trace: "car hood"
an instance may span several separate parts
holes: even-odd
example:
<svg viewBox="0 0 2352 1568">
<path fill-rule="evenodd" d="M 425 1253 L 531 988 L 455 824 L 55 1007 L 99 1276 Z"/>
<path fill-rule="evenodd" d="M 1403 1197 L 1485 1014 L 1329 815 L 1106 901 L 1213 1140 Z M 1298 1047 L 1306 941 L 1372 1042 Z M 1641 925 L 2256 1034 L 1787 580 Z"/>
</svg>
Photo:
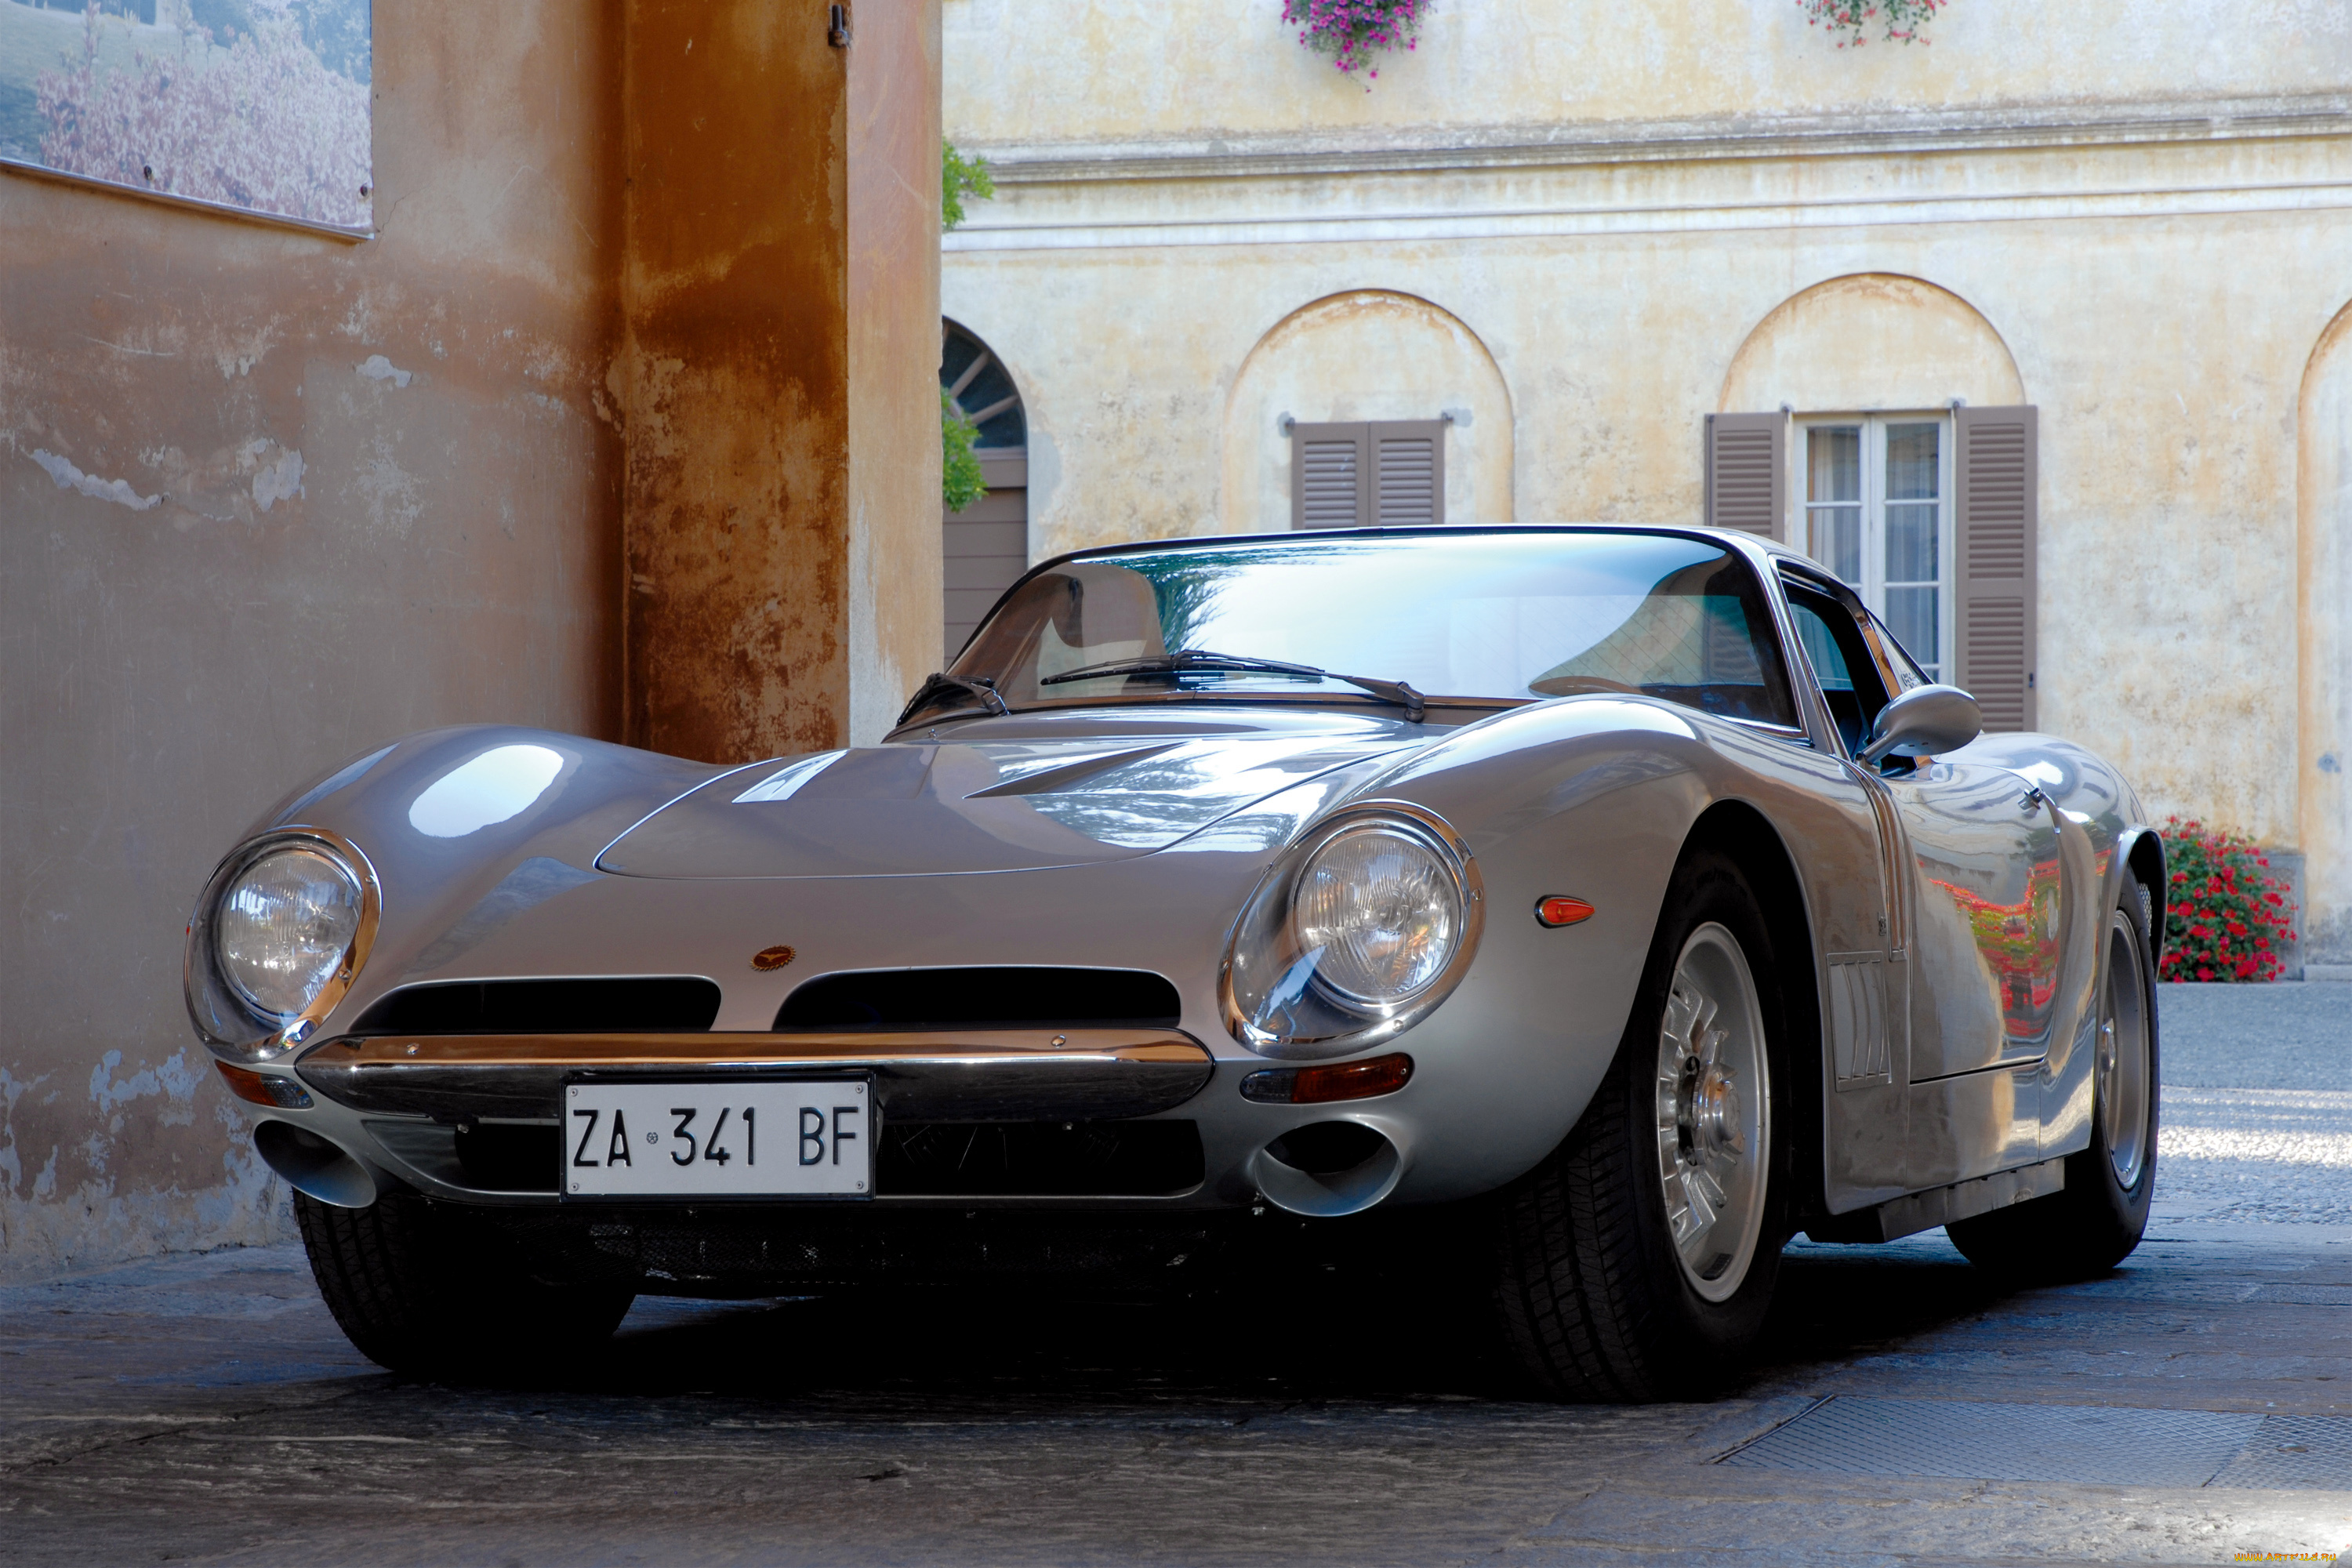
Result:
<svg viewBox="0 0 2352 1568">
<path fill-rule="evenodd" d="M 1262 733 L 885 744 L 782 760 L 727 773 L 656 811 L 610 844 L 595 863 L 607 873 L 660 879 L 938 875 L 1080 865 L 1148 855 L 1309 777 L 1423 743 L 1393 735 Z"/>
</svg>

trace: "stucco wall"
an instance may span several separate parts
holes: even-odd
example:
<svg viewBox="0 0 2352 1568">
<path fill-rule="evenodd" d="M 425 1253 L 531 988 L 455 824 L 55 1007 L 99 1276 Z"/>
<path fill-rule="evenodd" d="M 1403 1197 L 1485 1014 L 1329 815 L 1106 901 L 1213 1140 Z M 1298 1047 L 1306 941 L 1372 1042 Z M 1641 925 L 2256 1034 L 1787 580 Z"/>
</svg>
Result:
<svg viewBox="0 0 2352 1568">
<path fill-rule="evenodd" d="M 877 734 L 938 657 L 938 0 L 866 0 L 847 50 L 828 44 L 825 11 L 635 0 L 626 7 L 422 2 L 377 7 L 373 77 L 376 237 L 357 243 L 175 208 L 61 180 L 0 174 L 0 1275 L 278 1234 L 286 1203 L 187 1023 L 178 993 L 187 903 L 242 827 L 303 779 L 407 731 L 493 720 L 741 758 Z"/>
<path fill-rule="evenodd" d="M 1297 45 L 1280 0 L 1214 0 L 1172 8 L 1140 0 L 1098 0 L 1076 9 L 1026 0 L 947 0 L 950 135 L 994 144 L 1283 136 L 1318 132 L 1410 133 L 1413 128 L 1575 127 L 1633 120 L 1787 121 L 1853 110 L 2008 109 L 2032 102 L 2085 105 L 2340 90 L 2352 77 L 2352 22 L 2342 5 L 2305 0 L 2166 0 L 2126 10 L 2013 0 L 1958 0 L 1927 27 L 1930 45 L 1834 50 L 1791 0 L 1703 0 L 1668 11 L 1583 0 L 1504 6 L 1435 0 L 1415 51 L 1385 58 L 1373 91 Z"/>
<path fill-rule="evenodd" d="M 379 6 L 374 71 L 377 239 L 357 245 L 184 211 L 63 183 L 0 174 L 0 1276 L 36 1275 L 80 1259 L 264 1238 L 283 1222 L 284 1192 L 262 1168 L 179 1000 L 181 933 L 190 899 L 241 827 L 303 777 L 406 730 L 498 719 L 610 736 L 617 731 L 618 443 L 603 385 L 614 323 L 614 39 L 595 7 L 453 5 Z"/>
<path fill-rule="evenodd" d="M 1056 457 L 1051 492 L 1032 491 L 1033 553 L 1119 539 L 1267 525 L 1272 432 L 1228 415 L 1267 335 L 1306 305 L 1355 290 L 1405 295 L 1461 323 L 1491 357 L 1515 419 L 1510 493 L 1517 519 L 1694 521 L 1701 510 L 1700 419 L 1722 408 L 1845 412 L 2026 399 L 2041 408 L 2041 722 L 2116 758 L 2157 814 L 2195 815 L 2308 857 L 2315 960 L 2352 962 L 2352 877 L 2339 668 L 2352 596 L 2331 591 L 2344 550 L 2339 462 L 2345 371 L 2305 368 L 2352 290 L 2352 16 L 2341 6 L 2276 5 L 2253 14 L 2175 0 L 2116 16 L 2000 0 L 1954 0 L 1924 46 L 1836 52 L 1791 5 L 1711 6 L 1676 21 L 1575 0 L 1541 14 L 1438 4 L 1420 46 L 1366 92 L 1297 47 L 1256 0 L 1179 14 L 1114 0 L 1057 31 L 1039 0 L 948 0 L 948 132 L 997 160 L 1000 195 L 948 240 L 944 300 L 1022 378 L 1034 444 Z M 1298 419 L 1331 417 L 1302 392 L 1285 395 Z M 1335 368 L 1322 395 L 1335 408 L 1355 389 Z M 1111 64 L 1089 76 L 1073 52 L 1099 47 Z"/>
<path fill-rule="evenodd" d="M 2299 766 L 2306 910 L 2305 931 L 2306 954 L 2315 962 L 2352 965 L 2352 792 L 2346 776 L 2352 767 L 2352 304 L 2348 304 L 2324 333 L 2303 379 L 2298 422 L 2299 587 L 2301 738 Z"/>
</svg>

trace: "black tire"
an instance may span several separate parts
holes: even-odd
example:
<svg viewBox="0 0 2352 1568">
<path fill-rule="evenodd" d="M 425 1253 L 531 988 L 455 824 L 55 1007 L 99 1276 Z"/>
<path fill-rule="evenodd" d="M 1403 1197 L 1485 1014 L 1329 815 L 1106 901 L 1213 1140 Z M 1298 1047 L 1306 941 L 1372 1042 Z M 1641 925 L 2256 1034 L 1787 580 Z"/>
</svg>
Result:
<svg viewBox="0 0 2352 1568">
<path fill-rule="evenodd" d="M 1787 1105 L 1791 1083 L 1774 950 L 1752 889 L 1736 864 L 1719 854 L 1700 850 L 1686 856 L 1674 876 L 1622 1046 L 1587 1110 L 1564 1142 L 1529 1173 L 1502 1192 L 1494 1204 L 1494 1306 L 1506 1354 L 1537 1393 L 1558 1398 L 1633 1402 L 1704 1394 L 1738 1373 L 1760 1330 L 1777 1278 L 1790 1183 Z M 1693 1283 L 1673 1240 L 1661 1168 L 1658 1063 L 1675 972 L 1695 933 L 1717 925 L 1735 937 L 1752 979 L 1769 1081 L 1760 1160 L 1760 1226 L 1735 1290 L 1725 1300 L 1707 1300 Z"/>
<path fill-rule="evenodd" d="M 2108 1030 L 2124 1024 L 2117 1012 L 2130 1002 L 2121 984 L 2133 983 L 2145 1028 L 2145 1120 L 2137 1172 L 2127 1185 L 2118 1173 L 2109 1133 L 2107 1076 L 2094 1068 L 2095 1095 L 2091 1145 L 2066 1159 L 2064 1188 L 2048 1196 L 1947 1226 L 1948 1238 L 1973 1264 L 2004 1279 L 2021 1283 L 2059 1282 L 2095 1277 L 2108 1270 L 2136 1249 L 2145 1231 L 2154 1188 L 2158 1141 L 2160 1083 L 2155 963 L 2147 924 L 2148 901 L 2137 880 L 2126 879 L 2104 937 L 2099 1051 L 2107 1049 Z"/>
<path fill-rule="evenodd" d="M 360 1352 L 389 1370 L 417 1377 L 476 1380 L 539 1374 L 610 1338 L 635 1298 L 633 1291 L 609 1285 L 570 1286 L 534 1278 L 462 1210 L 398 1192 L 384 1194 L 365 1210 L 332 1206 L 297 1193 L 296 1213 L 315 1279 L 338 1324 Z"/>
</svg>

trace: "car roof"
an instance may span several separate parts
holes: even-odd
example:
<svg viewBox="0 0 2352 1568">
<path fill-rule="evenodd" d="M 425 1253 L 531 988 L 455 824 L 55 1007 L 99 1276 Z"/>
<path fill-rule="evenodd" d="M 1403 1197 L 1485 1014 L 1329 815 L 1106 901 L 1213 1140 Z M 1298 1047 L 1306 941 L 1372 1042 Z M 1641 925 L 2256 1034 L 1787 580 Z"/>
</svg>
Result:
<svg viewBox="0 0 2352 1568">
<path fill-rule="evenodd" d="M 1069 561 L 1113 558 L 1127 553 L 1240 544 L 1268 544 L 1307 540 L 1364 539 L 1472 535 L 1498 536 L 1545 534 L 1633 534 L 1704 539 L 1736 550 L 1761 565 L 1780 557 L 1804 563 L 1810 559 L 1781 542 L 1745 531 L 1693 525 L 1579 522 L 1399 526 L 1339 529 L 1295 530 L 1259 533 L 1192 535 L 1087 548 L 1066 552 L 1037 563 L 1036 572 Z"/>
</svg>

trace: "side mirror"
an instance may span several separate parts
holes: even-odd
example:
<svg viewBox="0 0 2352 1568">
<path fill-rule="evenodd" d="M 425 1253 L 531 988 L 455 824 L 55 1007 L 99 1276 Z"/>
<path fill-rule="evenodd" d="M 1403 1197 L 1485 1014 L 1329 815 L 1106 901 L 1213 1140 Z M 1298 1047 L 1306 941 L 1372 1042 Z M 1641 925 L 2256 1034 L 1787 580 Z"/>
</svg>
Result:
<svg viewBox="0 0 2352 1568">
<path fill-rule="evenodd" d="M 1939 754 L 1963 747 L 1983 732 L 1980 708 L 1969 693 L 1948 685 L 1932 684 L 1913 689 L 1891 700 L 1881 710 L 1872 733 L 1859 758 L 1866 767 L 1902 749 L 1909 754 Z"/>
</svg>

